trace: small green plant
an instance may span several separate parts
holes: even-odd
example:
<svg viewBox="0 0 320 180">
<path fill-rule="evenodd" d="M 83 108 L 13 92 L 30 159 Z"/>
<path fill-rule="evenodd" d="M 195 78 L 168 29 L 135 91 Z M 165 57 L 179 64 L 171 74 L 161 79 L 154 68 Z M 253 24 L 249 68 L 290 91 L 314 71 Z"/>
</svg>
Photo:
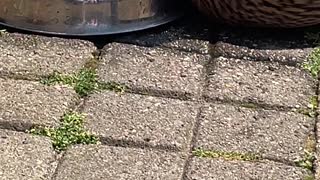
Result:
<svg viewBox="0 0 320 180">
<path fill-rule="evenodd" d="M 318 78 L 318 75 L 320 71 L 320 48 L 318 47 L 316 47 L 311 53 L 308 58 L 308 61 L 303 64 L 303 68 L 309 71 L 314 78 Z"/>
<path fill-rule="evenodd" d="M 297 166 L 305 168 L 311 170 L 313 169 L 313 163 L 315 159 L 315 155 L 314 154 L 316 150 L 316 140 L 314 136 L 315 135 L 309 135 L 306 141 L 304 151 L 304 155 L 302 159 L 298 160 L 295 161 L 295 162 Z"/>
<path fill-rule="evenodd" d="M 60 151 L 64 150 L 71 145 L 76 144 L 96 144 L 99 142 L 99 138 L 85 131 L 83 123 L 85 117 L 81 114 L 75 113 L 68 113 L 62 118 L 60 127 L 54 128 L 34 128 L 29 131 L 28 132 L 32 134 L 46 136 L 51 138 L 53 145 L 53 146 L 56 150 Z"/>
<path fill-rule="evenodd" d="M 56 72 L 54 72 L 54 73 L 42 79 L 41 78 L 41 83 L 47 85 L 52 85 L 61 83 L 62 84 L 70 85 L 72 86 L 75 82 L 75 77 L 72 75 L 63 75 Z"/>
<path fill-rule="evenodd" d="M 105 83 L 99 83 L 99 89 L 114 91 L 116 92 L 123 93 L 126 91 L 127 87 L 124 85 L 114 82 L 109 82 Z"/>
<path fill-rule="evenodd" d="M 300 160 L 296 160 L 295 163 L 297 166 L 305 168 L 309 170 L 312 170 L 313 168 L 313 162 L 315 159 L 314 153 L 312 152 L 308 152 L 310 151 L 305 150 L 304 157 Z"/>
<path fill-rule="evenodd" d="M 41 82 L 42 83 L 47 85 L 62 84 L 68 85 L 74 88 L 74 89 L 81 97 L 86 96 L 92 92 L 94 91 L 105 90 L 112 90 L 118 92 L 124 92 L 126 88 L 126 87 L 117 83 L 113 82 L 104 83 L 98 81 L 98 76 L 95 70 L 90 68 L 83 68 L 79 73 L 71 75 L 63 75 L 58 73 L 54 73 L 51 75 L 47 77 L 42 79 Z"/>
<path fill-rule="evenodd" d="M 318 108 L 318 100 L 317 96 L 312 96 L 310 99 L 310 101 L 308 105 L 308 108 L 301 108 L 297 110 L 297 112 L 313 118 L 317 116 L 318 114 L 317 110 Z"/>
<path fill-rule="evenodd" d="M 257 105 L 253 103 L 244 103 L 240 105 L 243 106 L 241 107 L 256 109 L 254 108 L 258 108 L 258 105 Z"/>
<path fill-rule="evenodd" d="M 204 150 L 200 148 L 193 151 L 193 154 L 198 157 L 218 158 L 222 158 L 226 160 L 234 160 L 251 161 L 256 161 L 260 159 L 260 156 L 252 154 L 246 153 L 246 154 L 234 152 L 228 152 L 214 151 L 210 151 Z"/>
<path fill-rule="evenodd" d="M 312 96 L 310 100 L 309 106 L 310 110 L 309 115 L 311 117 L 315 117 L 317 116 L 318 102 L 318 97 L 316 96 Z"/>
<path fill-rule="evenodd" d="M 306 176 L 305 176 L 303 180 L 315 180 L 314 176 L 310 175 Z"/>
</svg>

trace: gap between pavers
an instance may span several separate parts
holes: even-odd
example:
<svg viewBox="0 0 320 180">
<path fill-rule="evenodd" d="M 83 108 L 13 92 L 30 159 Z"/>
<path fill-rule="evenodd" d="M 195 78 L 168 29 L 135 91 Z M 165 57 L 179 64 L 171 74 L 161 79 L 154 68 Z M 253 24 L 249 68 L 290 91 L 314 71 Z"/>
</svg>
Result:
<svg viewBox="0 0 320 180">
<path fill-rule="evenodd" d="M 26 81 L 22 80 L 4 79 L 0 79 L 0 127 L 8 129 L 11 129 L 23 131 L 28 129 L 35 125 L 48 126 L 57 126 L 60 122 L 60 118 L 78 102 L 79 98 L 77 94 L 69 87 L 57 85 L 55 86 L 49 86 L 43 85 L 38 82 Z"/>
<path fill-rule="evenodd" d="M 59 167 L 57 173 L 56 180 L 107 180 L 123 180 L 134 179 L 157 180 L 174 180 L 181 179 L 183 172 L 184 164 L 187 157 L 185 153 L 180 153 L 161 151 L 146 149 L 141 149 L 117 147 L 113 147 L 97 145 L 89 145 L 87 146 L 77 146 L 73 147 L 67 151 L 62 162 Z"/>
<path fill-rule="evenodd" d="M 0 129 L 0 180 L 28 180 L 32 179 L 36 180 L 45 179 L 47 180 L 52 179 L 53 175 L 58 163 L 57 160 L 58 157 L 51 145 L 51 141 L 47 138 L 42 137 L 34 136 L 24 133 L 11 131 Z"/>
</svg>

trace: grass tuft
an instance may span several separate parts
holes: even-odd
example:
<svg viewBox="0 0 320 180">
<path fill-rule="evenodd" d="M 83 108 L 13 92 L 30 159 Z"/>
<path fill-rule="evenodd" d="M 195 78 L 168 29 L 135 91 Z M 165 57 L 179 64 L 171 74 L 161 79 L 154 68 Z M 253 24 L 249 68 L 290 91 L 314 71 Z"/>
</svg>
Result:
<svg viewBox="0 0 320 180">
<path fill-rule="evenodd" d="M 247 153 L 243 154 L 244 153 L 230 152 L 212 151 L 204 150 L 200 148 L 194 151 L 193 150 L 193 154 L 198 157 L 216 158 L 222 158 L 226 160 L 234 160 L 251 161 L 256 161 L 260 159 L 260 156 L 252 154 Z"/>
<path fill-rule="evenodd" d="M 301 160 L 296 160 L 295 163 L 297 166 L 310 170 L 313 170 L 313 162 L 315 159 L 314 153 L 310 152 L 306 150 L 305 151 L 304 156 Z"/>
<path fill-rule="evenodd" d="M 29 131 L 28 132 L 35 135 L 41 135 L 46 136 L 51 138 L 53 146 L 57 151 L 62 151 L 67 149 L 70 145 L 77 144 L 96 144 L 99 142 L 99 138 L 85 131 L 83 123 L 85 117 L 81 114 L 75 113 L 68 113 L 62 118 L 60 127 L 54 128 L 34 128 Z"/>
<path fill-rule="evenodd" d="M 303 180 L 315 180 L 314 176 L 310 175 L 306 176 L 305 176 Z"/>
<path fill-rule="evenodd" d="M 316 149 L 316 140 L 314 136 L 313 135 L 309 135 L 307 139 L 305 145 L 304 151 L 304 155 L 301 160 L 296 160 L 295 162 L 297 166 L 305 168 L 311 170 L 313 170 L 313 163 L 315 159 L 315 154 L 314 156 Z"/>
<path fill-rule="evenodd" d="M 126 86 L 113 82 L 104 83 L 98 81 L 98 76 L 95 70 L 90 68 L 86 68 L 81 70 L 78 74 L 68 75 L 63 75 L 58 73 L 54 73 L 51 75 L 47 77 L 42 79 L 41 82 L 42 83 L 46 85 L 64 84 L 73 87 L 76 92 L 77 93 L 82 97 L 86 96 L 95 91 L 106 90 L 110 90 L 118 92 L 124 92 L 126 88 Z"/>
<path fill-rule="evenodd" d="M 320 71 L 320 47 L 316 47 L 311 53 L 308 58 L 308 61 L 303 64 L 303 68 L 309 71 L 313 77 L 317 79 L 318 77 L 318 75 Z"/>
</svg>

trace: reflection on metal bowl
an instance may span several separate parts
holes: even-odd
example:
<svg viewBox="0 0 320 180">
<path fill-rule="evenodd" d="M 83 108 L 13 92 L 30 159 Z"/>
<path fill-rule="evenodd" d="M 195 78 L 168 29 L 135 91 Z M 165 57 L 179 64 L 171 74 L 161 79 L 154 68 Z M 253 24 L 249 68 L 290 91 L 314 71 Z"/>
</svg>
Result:
<svg viewBox="0 0 320 180">
<path fill-rule="evenodd" d="M 0 0 L 0 23 L 7 26 L 25 30 L 51 34 L 72 35 L 99 35 L 121 33 L 145 29 L 157 26 L 172 21 L 181 15 L 181 0 Z"/>
</svg>

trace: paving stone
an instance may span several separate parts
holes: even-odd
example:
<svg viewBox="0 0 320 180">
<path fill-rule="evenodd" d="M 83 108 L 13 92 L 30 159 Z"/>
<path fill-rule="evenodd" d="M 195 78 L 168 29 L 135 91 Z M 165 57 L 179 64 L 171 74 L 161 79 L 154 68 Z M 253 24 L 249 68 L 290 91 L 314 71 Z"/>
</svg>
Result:
<svg viewBox="0 0 320 180">
<path fill-rule="evenodd" d="M 253 162 L 237 161 L 226 161 L 221 159 L 199 158 L 196 157 L 192 159 L 191 164 L 190 170 L 187 174 L 187 180 L 263 180 L 300 180 L 305 179 L 308 177 L 312 177 L 312 173 L 302 168 L 290 166 L 270 161 Z"/>
<path fill-rule="evenodd" d="M 315 132 L 316 136 L 315 138 L 316 140 L 316 151 L 315 153 L 316 159 L 314 163 L 314 167 L 315 171 L 316 180 L 320 179 L 320 120 L 319 115 L 316 119 L 316 134 Z M 319 114 L 320 110 L 319 107 L 318 107 L 317 111 Z M 318 102 L 320 102 L 320 98 L 318 95 Z"/>
<path fill-rule="evenodd" d="M 197 105 L 192 102 L 182 101 L 178 100 L 131 94 L 122 94 L 122 95 L 110 92 L 103 93 L 92 95 L 86 103 L 84 110 L 85 114 L 87 114 L 86 128 L 90 131 L 101 136 L 118 140 L 122 140 L 139 144 L 145 144 L 151 146 L 157 146 L 178 149 L 186 149 L 191 141 L 192 131 L 197 114 Z"/>
<path fill-rule="evenodd" d="M 318 140 L 317 142 L 316 149 L 317 149 L 316 153 L 315 156 L 316 154 L 316 159 L 314 163 L 315 175 L 316 179 L 315 177 L 316 180 L 320 179 L 320 154 L 319 150 L 320 146 L 320 142 Z M 319 125 L 316 127 L 319 128 Z"/>
<path fill-rule="evenodd" d="M 46 179 L 47 180 L 51 179 L 56 168 L 57 164 L 55 151 L 53 150 L 52 145 L 50 139 L 38 136 L 33 136 L 28 134 L 17 132 L 4 130 L 0 130 L 0 171 L 0 180 L 42 180 Z"/>
<path fill-rule="evenodd" d="M 249 48 L 245 46 L 240 46 L 222 42 L 218 42 L 211 46 L 211 53 L 213 57 L 217 57 L 221 56 L 231 58 L 251 60 L 257 60 L 272 61 L 283 62 L 289 64 L 296 65 L 300 65 L 307 60 L 308 57 L 311 53 L 313 49 L 312 48 L 296 49 L 259 49 Z"/>
<path fill-rule="evenodd" d="M 315 123 L 313 119 L 304 115 L 292 112 L 282 112 L 271 110 L 254 109 L 225 105 L 211 104 L 205 106 L 202 112 L 199 130 L 199 134 L 197 138 L 197 146 L 207 150 L 231 152 L 250 153 L 258 154 L 265 158 L 273 159 L 277 159 L 281 161 L 291 161 L 291 163 L 297 160 L 301 160 L 304 154 L 304 150 L 308 148 L 309 138 L 312 136 Z"/>
<path fill-rule="evenodd" d="M 213 45 L 210 49 L 211 54 L 215 57 L 222 56 L 241 59 L 259 60 L 278 61 L 283 62 L 289 64 L 300 64 L 305 60 L 312 50 L 312 44 L 305 37 L 306 30 L 280 29 L 257 28 L 239 27 L 235 28 L 230 26 L 220 26 L 216 27 L 212 34 L 212 41 Z"/>
<path fill-rule="evenodd" d="M 118 42 L 134 44 L 142 46 L 159 47 L 175 48 L 184 51 L 194 52 L 202 54 L 208 54 L 209 37 L 210 31 L 208 25 L 204 22 L 199 21 L 199 19 L 194 19 L 190 17 L 187 17 L 179 21 L 173 23 L 168 27 L 166 26 L 162 28 L 154 29 L 146 31 L 132 33 L 125 36 L 122 36 L 115 39 Z"/>
<path fill-rule="evenodd" d="M 306 108 L 310 102 L 311 97 L 315 95 L 315 82 L 309 73 L 301 69 L 290 66 L 281 65 L 276 63 L 250 61 L 235 59 L 229 59 L 221 57 L 213 60 L 209 72 L 209 83 L 208 87 L 205 91 L 205 96 L 210 99 L 227 101 L 231 100 L 236 101 L 248 102 L 266 104 L 272 106 L 281 106 L 293 108 Z"/>
<path fill-rule="evenodd" d="M 159 48 L 150 48 L 140 47 L 133 45 L 113 43 L 104 47 L 104 53 L 102 64 L 98 71 L 100 76 L 103 81 L 113 81 L 126 84 L 133 89 L 139 89 L 139 91 L 159 90 L 173 92 L 173 93 L 182 94 L 181 96 L 194 97 L 201 91 L 202 81 L 201 77 L 203 69 L 203 65 L 210 57 L 197 54 L 167 50 Z"/>
<path fill-rule="evenodd" d="M 59 167 L 56 180 L 101 180 L 122 180 L 133 179 L 156 180 L 174 180 L 181 179 L 183 171 L 184 163 L 186 159 L 185 155 L 181 153 L 166 152 L 153 150 L 141 149 L 134 149 L 119 147 L 97 146 L 90 145 L 92 146 L 80 146 L 73 148 L 66 153 L 65 159 Z"/>
<path fill-rule="evenodd" d="M 0 74 L 18 75 L 35 77 L 47 75 L 52 73 L 55 71 L 66 74 L 74 73 L 80 69 L 89 59 L 93 57 L 92 53 L 96 50 L 96 48 L 93 43 L 73 39 L 65 39 L 53 37 L 48 37 L 33 35 L 28 35 L 13 33 L 6 33 L 0 37 Z"/>
<path fill-rule="evenodd" d="M 244 46 L 253 49 L 277 50 L 286 49 L 301 49 L 308 48 L 312 47 L 312 45 L 305 36 L 306 34 L 306 29 L 287 29 L 261 28 L 239 27 L 235 28 L 231 26 L 225 26 L 221 25 L 223 26 L 216 27 L 212 34 L 212 42 L 222 42 L 226 43 L 240 46 Z"/>
<path fill-rule="evenodd" d="M 76 93 L 70 88 L 62 86 L 46 86 L 36 82 L 18 80 L 6 79 L 0 79 L 0 127 L 16 129 L 20 130 L 24 130 L 29 128 L 33 125 L 54 126 L 58 124 L 60 119 L 67 110 L 72 107 L 78 98 Z"/>
</svg>

